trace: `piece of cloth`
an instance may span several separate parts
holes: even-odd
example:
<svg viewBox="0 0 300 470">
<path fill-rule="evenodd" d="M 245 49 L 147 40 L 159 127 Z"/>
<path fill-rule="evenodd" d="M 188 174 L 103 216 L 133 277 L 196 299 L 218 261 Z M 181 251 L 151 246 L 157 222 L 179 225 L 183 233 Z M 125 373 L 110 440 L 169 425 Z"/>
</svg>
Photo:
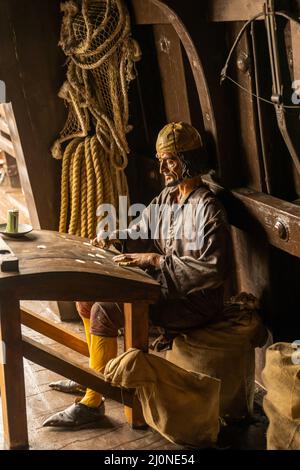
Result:
<svg viewBox="0 0 300 470">
<path fill-rule="evenodd" d="M 266 363 L 262 375 L 264 384 L 267 389 L 267 393 L 264 398 L 263 405 L 264 410 L 269 420 L 269 425 L 267 433 L 267 446 L 268 450 L 300 450 L 300 352 L 296 344 L 293 346 L 288 343 L 275 343 L 268 348 L 266 354 Z"/>
<path fill-rule="evenodd" d="M 170 363 L 163 358 L 134 349 L 130 350 L 108 363 L 104 372 L 105 380 L 116 386 L 135 389 L 142 406 L 145 421 L 150 426 L 172 442 L 193 447 L 210 447 L 216 443 L 219 430 L 219 401 L 220 381 L 205 375 L 186 371 Z"/>
<path fill-rule="evenodd" d="M 81 318 L 90 318 L 90 312 L 94 302 L 76 302 L 76 308 Z"/>
<path fill-rule="evenodd" d="M 265 386 L 268 391 L 267 396 L 268 401 L 274 405 L 280 414 L 290 419 L 296 419 L 300 420 L 300 351 L 289 343 L 280 342 L 272 345 L 267 349 L 266 356 L 266 363 L 262 375 L 263 381 Z"/>
<path fill-rule="evenodd" d="M 198 149 L 203 146 L 202 139 L 198 131 L 192 126 L 188 123 L 180 121 L 182 122 L 175 122 L 169 123 L 162 128 L 158 135 L 156 143 L 156 150 L 158 154 L 169 153 L 173 154 L 175 153 Z"/>
<path fill-rule="evenodd" d="M 267 432 L 267 450 L 300 450 L 300 419 L 292 419 L 287 417 L 280 413 L 274 404 L 264 397 L 263 407 L 269 421 L 269 424 Z"/>
<path fill-rule="evenodd" d="M 118 330 L 124 326 L 124 315 L 122 305 L 117 303 L 109 302 L 98 302 L 93 305 L 90 314 L 90 330 L 92 334 L 105 337 L 118 337 Z"/>
<path fill-rule="evenodd" d="M 223 298 L 218 295 L 214 295 L 216 291 L 212 290 L 203 292 L 197 296 L 194 301 L 193 295 L 186 299 L 161 299 L 158 303 L 149 306 L 149 319 L 152 324 L 159 327 L 165 331 L 166 336 L 174 336 L 174 333 L 185 331 L 195 328 L 200 328 L 211 322 L 212 320 L 217 321 L 222 313 L 222 305 L 219 305 Z M 92 334 L 109 337 L 118 336 L 118 330 L 124 326 L 124 315 L 120 305 L 116 303 L 98 302 L 93 305 L 90 314 L 90 330 Z"/>
<path fill-rule="evenodd" d="M 173 341 L 172 350 L 168 351 L 166 358 L 173 363 L 185 369 L 203 373 L 221 379 L 220 404 L 220 415 L 227 420 L 238 420 L 252 414 L 253 408 L 255 381 L 254 383 L 255 369 L 255 347 L 263 346 L 267 338 L 267 331 L 255 309 L 256 305 L 255 298 L 249 294 L 243 293 L 227 302 L 224 308 L 222 319 L 199 329 L 194 329 L 179 335 Z"/>
</svg>

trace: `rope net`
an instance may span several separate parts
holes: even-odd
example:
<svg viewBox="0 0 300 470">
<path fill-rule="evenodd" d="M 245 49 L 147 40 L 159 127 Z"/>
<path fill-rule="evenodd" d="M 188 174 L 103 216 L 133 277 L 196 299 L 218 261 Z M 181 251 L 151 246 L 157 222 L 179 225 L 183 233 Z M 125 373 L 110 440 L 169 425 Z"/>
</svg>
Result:
<svg viewBox="0 0 300 470">
<path fill-rule="evenodd" d="M 129 114 L 128 107 L 128 86 L 135 77 L 135 62 L 141 59 L 141 53 L 138 44 L 131 36 L 129 15 L 122 0 L 70 0 L 61 5 L 63 16 L 60 41 L 60 45 L 67 57 L 67 77 L 59 93 L 68 108 L 68 115 L 65 125 L 51 150 L 54 158 L 63 159 L 61 215 L 60 230 L 91 237 L 96 234 L 96 209 L 102 202 L 116 204 L 119 195 L 128 195 L 127 181 L 124 172 L 128 162 L 127 156 L 129 152 L 126 135 L 131 129 L 128 123 Z M 87 204 L 87 216 L 83 208 L 82 204 Z M 66 142 L 70 142 L 64 152 L 63 147 Z M 78 212 L 76 217 L 71 211 Z"/>
</svg>

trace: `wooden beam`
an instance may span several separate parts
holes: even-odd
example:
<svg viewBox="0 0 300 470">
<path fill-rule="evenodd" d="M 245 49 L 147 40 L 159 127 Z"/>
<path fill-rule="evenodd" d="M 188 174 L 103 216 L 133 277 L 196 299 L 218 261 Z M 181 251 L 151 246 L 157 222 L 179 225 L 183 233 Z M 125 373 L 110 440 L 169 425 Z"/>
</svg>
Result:
<svg viewBox="0 0 300 470">
<path fill-rule="evenodd" d="M 31 222 L 35 229 L 40 229 L 40 223 L 37 211 L 36 203 L 34 198 L 28 170 L 25 159 L 15 118 L 13 109 L 11 103 L 5 103 L 0 106 L 4 114 L 9 129 L 12 142 L 11 144 L 14 150 L 14 155 L 16 159 L 22 188 L 25 196 L 26 202 L 29 212 Z M 0 141 L 0 148 L 1 146 L 1 139 Z"/>
<path fill-rule="evenodd" d="M 53 349 L 39 343 L 23 335 L 23 356 L 29 360 L 65 377 L 75 381 L 102 394 L 107 397 L 127 406 L 132 406 L 134 391 L 126 389 L 121 389 L 113 386 L 104 380 L 104 376 L 103 375 L 74 362 L 70 358 L 66 359 L 63 355 L 54 351 Z"/>
<path fill-rule="evenodd" d="M 68 347 L 73 350 L 89 358 L 89 352 L 87 343 L 82 339 L 80 335 L 68 331 L 66 327 L 58 323 L 56 323 L 40 316 L 40 315 L 23 308 L 21 311 L 21 320 L 22 324 L 42 334 L 47 337 L 52 339 L 63 345 Z"/>
<path fill-rule="evenodd" d="M 149 312 L 149 306 L 147 303 L 137 302 L 135 303 L 125 303 L 124 306 L 125 328 L 125 351 L 131 348 L 136 348 L 148 353 L 148 343 L 149 337 L 148 332 Z"/>
<path fill-rule="evenodd" d="M 7 174 L 11 188 L 20 188 L 21 186 L 18 170 L 16 159 L 10 155 L 6 153 L 5 152 L 6 170 Z"/>
<path fill-rule="evenodd" d="M 242 202 L 249 215 L 249 222 L 253 229 L 256 227 L 252 225 L 251 219 L 256 221 L 256 225 L 260 226 L 270 244 L 294 256 L 300 257 L 300 207 L 291 203 L 282 200 L 262 193 L 258 193 L 245 189 L 241 189 L 237 191 L 233 191 L 233 194 L 236 199 Z M 279 229 L 275 226 L 278 222 L 282 224 L 286 227 L 288 236 L 287 240 L 280 238 Z"/>
<path fill-rule="evenodd" d="M 236 135 L 239 143 L 239 147 L 242 151 L 241 168 L 242 180 L 244 185 L 252 188 L 257 191 L 264 191 L 263 185 L 261 167 L 260 163 L 261 159 L 261 150 L 259 142 L 259 130 L 257 125 L 255 100 L 249 98 L 248 94 L 237 86 L 235 91 L 236 121 Z M 241 39 L 237 47 L 233 58 L 233 62 L 244 64 L 245 68 L 241 70 L 236 66 L 234 71 L 232 71 L 233 78 L 245 89 L 249 90 L 255 93 L 255 87 L 254 74 L 250 73 L 250 57 L 251 57 L 249 37 L 246 33 Z M 241 28 L 241 23 L 231 24 L 230 33 L 231 31 L 230 42 L 233 42 Z"/>
<path fill-rule="evenodd" d="M 265 194 L 265 193 L 256 192 L 246 188 L 242 188 L 226 191 L 220 186 L 207 180 L 208 185 L 216 192 L 223 203 L 227 211 L 230 223 L 236 227 L 246 231 L 266 241 L 273 246 L 292 255 L 300 258 L 300 206 Z M 282 239 L 282 228 L 286 230 L 287 237 Z"/>
<path fill-rule="evenodd" d="M 292 21 L 290 22 L 291 34 L 292 49 L 293 59 L 293 65 L 294 75 L 293 79 L 296 80 L 300 80 L 300 65 L 299 48 L 300 34 L 300 30 L 299 25 Z"/>
<path fill-rule="evenodd" d="M 131 348 L 137 348 L 145 352 L 148 352 L 148 345 L 149 337 L 148 333 L 149 311 L 149 305 L 145 303 L 125 303 L 124 306 L 125 332 L 125 351 Z M 144 418 L 141 404 L 135 395 L 132 408 L 125 407 L 125 415 L 130 425 L 134 428 L 145 428 L 146 424 Z"/>
<path fill-rule="evenodd" d="M 4 118 L 0 116 L 0 131 L 5 132 L 3 133 L 9 134 L 9 128 Z"/>
<path fill-rule="evenodd" d="M 2 135 L 0 133 L 0 150 L 2 150 L 12 156 L 15 157 L 15 152 L 14 147 L 11 141 Z"/>
<path fill-rule="evenodd" d="M 206 2 L 206 7 L 203 8 L 204 17 L 206 21 L 222 22 L 229 21 L 244 21 L 249 19 L 258 13 L 263 11 L 264 0 L 229 0 L 214 0 Z M 201 4 L 199 1 L 199 7 Z"/>
<path fill-rule="evenodd" d="M 178 35 L 171 25 L 155 25 L 153 29 L 157 53 L 158 62 L 161 76 L 161 82 L 165 105 L 165 111 L 167 122 L 185 121 L 191 123 L 191 119 L 188 101 L 188 97 L 184 69 L 181 47 L 181 43 Z"/>
<path fill-rule="evenodd" d="M 2 409 L 4 436 L 5 446 L 9 449 L 22 449 L 28 447 L 27 421 L 26 412 L 25 391 L 23 361 L 22 352 L 20 315 L 19 308 L 19 303 L 10 292 L 0 296 L 0 345 L 2 354 L 0 356 L 0 382 Z"/>
<path fill-rule="evenodd" d="M 263 10 L 264 0 L 212 0 L 204 2 L 197 2 L 194 6 L 185 5 L 186 8 L 194 8 L 194 14 L 198 21 L 222 22 L 229 21 L 245 21 Z M 174 2 L 170 1 L 146 0 L 131 0 L 130 4 L 132 7 L 134 13 L 135 23 L 139 25 L 158 24 L 171 24 L 175 17 L 170 13 L 166 14 L 160 9 L 166 6 L 172 8 Z M 173 10 L 177 10 L 176 5 L 175 5 Z"/>
<path fill-rule="evenodd" d="M 300 30 L 299 25 L 292 21 L 290 21 L 291 46 L 292 55 L 293 71 L 293 81 L 298 81 L 298 90 L 300 83 Z M 295 187 L 297 194 L 300 194 L 300 175 L 293 164 L 294 179 L 295 183 Z M 293 133 L 293 138 L 296 145 L 297 145 L 298 150 L 300 145 L 299 142 L 299 134 L 297 130 Z M 297 129 L 299 124 L 299 119 L 295 115 L 294 121 Z"/>
<path fill-rule="evenodd" d="M 151 1 L 148 0 L 141 2 L 141 0 L 131 0 L 130 4 L 131 8 L 132 6 L 135 23 L 139 25 L 158 24 L 167 24 L 171 22 L 173 18 L 170 18 L 163 13 L 160 8 Z"/>
</svg>

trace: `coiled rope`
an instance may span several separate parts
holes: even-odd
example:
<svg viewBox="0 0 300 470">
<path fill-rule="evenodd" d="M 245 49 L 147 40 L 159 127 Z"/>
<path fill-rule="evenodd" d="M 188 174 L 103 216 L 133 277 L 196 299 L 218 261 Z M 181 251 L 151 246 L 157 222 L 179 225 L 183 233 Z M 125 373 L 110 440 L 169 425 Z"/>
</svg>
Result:
<svg viewBox="0 0 300 470">
<path fill-rule="evenodd" d="M 77 235 L 84 237 L 93 238 L 96 234 L 97 225 L 101 220 L 104 215 L 97 215 L 97 209 L 103 204 L 112 204 L 116 209 L 118 205 L 118 195 L 128 195 L 127 181 L 123 171 L 117 168 L 113 160 L 108 157 L 99 142 L 97 136 L 93 136 L 82 139 L 76 138 L 70 142 L 66 148 L 63 156 L 61 182 L 61 211 L 60 216 L 59 231 L 63 233 L 67 232 L 73 235 Z"/>
</svg>

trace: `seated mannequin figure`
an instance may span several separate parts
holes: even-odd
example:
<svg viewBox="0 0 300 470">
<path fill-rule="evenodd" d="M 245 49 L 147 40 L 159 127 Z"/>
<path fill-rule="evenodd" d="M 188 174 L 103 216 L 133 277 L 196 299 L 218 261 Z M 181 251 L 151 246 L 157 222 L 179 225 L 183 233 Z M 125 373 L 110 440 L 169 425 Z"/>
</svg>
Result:
<svg viewBox="0 0 300 470">
<path fill-rule="evenodd" d="M 217 198 L 202 181 L 201 175 L 206 174 L 211 169 L 201 137 L 195 128 L 185 122 L 169 123 L 159 133 L 156 145 L 157 157 L 160 167 L 160 173 L 164 176 L 165 188 L 142 213 L 141 220 L 130 228 L 113 232 L 106 239 L 102 232 L 98 234 L 97 243 L 101 248 L 107 248 L 113 244 L 120 247 L 122 254 L 115 256 L 114 261 L 120 265 L 141 267 L 161 284 L 161 298 L 156 304 L 150 306 L 149 317 L 152 324 L 159 327 L 163 335 L 159 343 L 161 347 L 166 349 L 171 347 L 172 340 L 178 333 L 198 328 L 222 320 L 224 288 L 224 284 L 230 273 L 231 249 L 231 237 L 224 209 Z M 118 331 L 124 324 L 122 306 L 116 303 L 88 302 L 77 302 L 77 308 L 84 324 L 90 355 L 90 367 L 96 371 L 103 373 L 107 362 L 117 355 L 117 341 Z M 104 398 L 97 392 L 87 389 L 83 398 L 63 411 L 55 414 L 45 421 L 44 426 L 61 426 L 73 428 L 84 425 L 89 426 L 98 422 L 104 414 Z M 57 390 L 73 393 L 80 390 L 80 386 L 72 381 L 64 380 L 50 385 Z"/>
</svg>

